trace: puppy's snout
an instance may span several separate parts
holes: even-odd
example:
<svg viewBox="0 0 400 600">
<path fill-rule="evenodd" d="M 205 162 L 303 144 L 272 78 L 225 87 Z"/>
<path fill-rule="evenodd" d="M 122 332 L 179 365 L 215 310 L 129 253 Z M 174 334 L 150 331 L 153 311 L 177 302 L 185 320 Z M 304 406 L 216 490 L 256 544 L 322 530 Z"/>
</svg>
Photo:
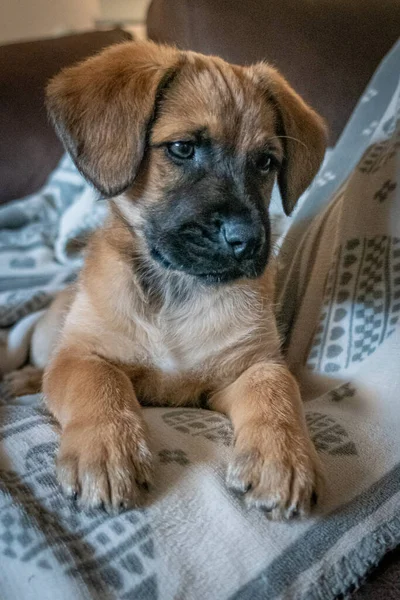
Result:
<svg viewBox="0 0 400 600">
<path fill-rule="evenodd" d="M 260 241 L 261 233 L 253 223 L 236 218 L 230 218 L 226 219 L 221 223 L 220 234 L 220 239 L 223 246 L 238 260 L 251 259 L 260 245 Z"/>
</svg>

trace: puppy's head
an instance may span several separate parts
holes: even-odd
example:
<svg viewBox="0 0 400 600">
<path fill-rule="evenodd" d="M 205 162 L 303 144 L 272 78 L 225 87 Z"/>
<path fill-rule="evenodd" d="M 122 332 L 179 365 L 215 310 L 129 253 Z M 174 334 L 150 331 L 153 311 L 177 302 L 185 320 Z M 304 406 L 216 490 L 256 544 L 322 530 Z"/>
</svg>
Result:
<svg viewBox="0 0 400 600">
<path fill-rule="evenodd" d="M 80 171 L 104 196 L 113 197 L 143 245 L 149 258 L 166 269 L 184 272 L 209 283 L 224 282 L 261 275 L 268 261 L 270 241 L 268 206 L 273 184 L 277 177 L 285 212 L 290 214 L 298 198 L 311 182 L 323 158 L 326 142 L 325 126 L 319 116 L 307 106 L 274 69 L 263 62 L 247 68 L 231 65 L 220 59 L 148 43 L 127 43 L 110 48 L 99 55 L 64 71 L 50 83 L 47 93 L 49 110 L 59 134 Z"/>
</svg>

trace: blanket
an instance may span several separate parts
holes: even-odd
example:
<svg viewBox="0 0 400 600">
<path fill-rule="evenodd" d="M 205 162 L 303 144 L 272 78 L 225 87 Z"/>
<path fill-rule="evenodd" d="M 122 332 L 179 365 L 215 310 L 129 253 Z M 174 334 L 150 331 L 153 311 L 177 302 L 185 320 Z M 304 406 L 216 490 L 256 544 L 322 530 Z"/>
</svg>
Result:
<svg viewBox="0 0 400 600">
<path fill-rule="evenodd" d="M 39 395 L 14 399 L 3 393 L 0 408 L 0 591 L 1 600 L 86 598 L 151 600 L 280 599 L 331 599 L 351 593 L 388 550 L 400 543 L 400 411 L 398 406 L 400 341 L 400 205 L 398 160 L 400 145 L 400 42 L 383 62 L 360 101 L 344 133 L 296 213 L 281 246 L 279 278 L 279 315 L 288 361 L 299 378 L 304 395 L 307 423 L 327 474 L 327 489 L 319 512 L 308 519 L 282 523 L 270 523 L 261 511 L 244 509 L 241 499 L 225 488 L 224 477 L 232 435 L 228 419 L 218 414 L 198 409 L 144 408 L 156 461 L 155 483 L 143 508 L 111 516 L 98 509 L 85 514 L 61 494 L 55 477 L 54 460 L 58 444 L 54 423 Z M 87 235 L 103 220 L 108 208 L 65 158 L 41 193 L 0 209 L 0 310 L 1 369 L 3 373 L 23 364 L 27 360 L 29 336 L 35 322 L 56 292 L 77 276 Z"/>
</svg>

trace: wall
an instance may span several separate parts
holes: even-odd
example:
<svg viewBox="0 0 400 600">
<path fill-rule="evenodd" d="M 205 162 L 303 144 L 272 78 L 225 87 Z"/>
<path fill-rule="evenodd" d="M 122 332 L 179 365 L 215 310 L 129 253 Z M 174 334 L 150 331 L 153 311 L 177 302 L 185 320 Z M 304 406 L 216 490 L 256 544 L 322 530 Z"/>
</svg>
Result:
<svg viewBox="0 0 400 600">
<path fill-rule="evenodd" d="M 114 22 L 118 21 L 123 22 L 144 23 L 148 6 L 151 0 L 100 0 L 101 18 L 102 20 Z"/>
<path fill-rule="evenodd" d="M 57 35 L 71 31 L 85 30 L 93 28 L 95 22 L 100 16 L 99 0 L 0 0 L 0 43 Z"/>
</svg>

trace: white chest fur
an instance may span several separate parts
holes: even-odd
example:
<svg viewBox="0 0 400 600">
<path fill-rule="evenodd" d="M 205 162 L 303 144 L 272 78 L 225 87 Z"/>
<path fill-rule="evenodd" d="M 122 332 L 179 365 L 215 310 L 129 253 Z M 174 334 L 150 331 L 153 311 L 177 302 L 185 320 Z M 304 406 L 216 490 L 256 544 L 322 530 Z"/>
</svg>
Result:
<svg viewBox="0 0 400 600">
<path fill-rule="evenodd" d="M 201 388 L 208 389 L 210 382 L 231 380 L 254 361 L 277 357 L 279 353 L 279 341 L 270 300 L 264 298 L 257 287 L 244 284 L 197 290 L 182 302 L 165 302 L 157 311 L 144 304 L 139 311 L 137 299 L 132 301 L 135 310 L 130 311 L 126 303 L 119 307 L 117 299 L 128 294 L 113 294 L 114 301 L 107 313 L 114 315 L 112 321 L 104 319 L 104 315 L 94 308 L 91 298 L 82 290 L 78 294 L 66 322 L 66 328 L 76 332 L 78 327 L 81 340 L 84 334 L 97 353 L 116 361 L 141 368 L 142 389 L 153 397 L 175 399 L 177 395 L 182 396 L 182 388 L 193 394 L 189 387 L 195 383 L 197 392 Z M 83 331 L 83 322 L 88 332 Z"/>
<path fill-rule="evenodd" d="M 199 371 L 214 358 L 217 362 L 220 357 L 235 354 L 242 348 L 252 348 L 256 345 L 262 347 L 267 352 L 266 344 L 271 343 L 271 349 L 276 350 L 277 338 L 275 325 L 272 315 L 269 315 L 264 303 L 253 290 L 239 287 L 229 289 L 225 288 L 192 297 L 182 305 L 164 306 L 154 319 L 140 325 L 147 336 L 151 360 L 154 366 L 166 374 L 175 374 Z"/>
</svg>

